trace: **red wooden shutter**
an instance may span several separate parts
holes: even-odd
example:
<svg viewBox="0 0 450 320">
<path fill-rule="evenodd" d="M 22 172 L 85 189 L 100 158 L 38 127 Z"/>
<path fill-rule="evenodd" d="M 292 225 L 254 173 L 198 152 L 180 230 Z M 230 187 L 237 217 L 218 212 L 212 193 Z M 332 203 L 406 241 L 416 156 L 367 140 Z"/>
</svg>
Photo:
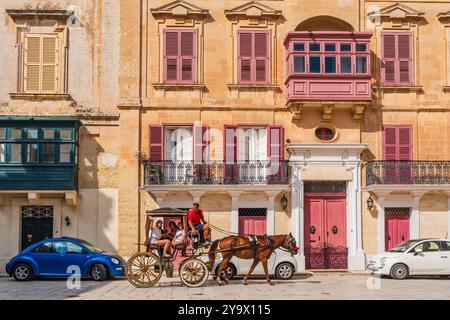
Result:
<svg viewBox="0 0 450 320">
<path fill-rule="evenodd" d="M 170 82 L 176 81 L 178 77 L 178 62 L 179 58 L 178 49 L 178 32 L 174 31 L 165 31 L 164 34 L 164 80 Z"/>
<path fill-rule="evenodd" d="M 412 84 L 412 33 L 408 32 L 390 32 L 388 33 L 383 33 L 382 38 L 382 84 Z"/>
<path fill-rule="evenodd" d="M 151 125 L 150 128 L 149 132 L 150 136 L 149 138 L 150 144 L 149 148 L 150 160 L 155 162 L 164 160 L 163 159 L 163 126 L 161 125 Z"/>
<path fill-rule="evenodd" d="M 226 125 L 224 131 L 225 131 L 224 140 L 225 138 L 224 145 L 224 157 L 225 161 L 224 168 L 225 166 L 224 174 L 225 180 L 229 183 L 237 183 L 238 179 L 239 173 L 237 162 L 237 155 L 238 149 L 237 151 L 238 145 L 237 147 L 238 136 L 237 138 L 238 127 L 233 125 Z"/>
<path fill-rule="evenodd" d="M 395 82 L 396 76 L 396 36 L 393 34 L 383 34 L 382 39 L 382 82 L 385 84 L 391 84 Z"/>
<path fill-rule="evenodd" d="M 383 156 L 384 160 L 392 161 L 394 162 L 388 162 L 385 166 L 384 177 L 387 183 L 393 183 L 397 184 L 402 183 L 411 183 L 412 175 L 412 164 L 408 161 L 412 160 L 412 126 L 384 126 L 384 137 L 383 141 L 384 147 L 384 151 Z"/>
<path fill-rule="evenodd" d="M 195 44 L 196 34 L 195 30 L 164 30 L 164 81 L 168 82 L 177 83 L 175 82 L 193 83 L 195 79 Z"/>
<path fill-rule="evenodd" d="M 241 83 L 248 83 L 252 81 L 252 58 L 253 54 L 252 50 L 253 44 L 252 45 L 253 36 L 252 32 L 244 32 L 240 31 L 238 34 L 238 81 Z"/>
<path fill-rule="evenodd" d="M 181 53 L 180 52 L 181 60 L 181 82 L 194 82 L 195 52 L 195 31 L 182 31 L 181 34 L 181 43 L 180 47 Z"/>
<path fill-rule="evenodd" d="M 260 83 L 268 83 L 269 57 L 269 34 L 267 30 L 263 32 L 254 32 L 254 46 L 255 70 L 254 81 Z"/>
<path fill-rule="evenodd" d="M 268 126 L 268 137 L 267 141 L 268 145 L 268 159 L 270 162 L 269 172 L 268 173 L 269 183 L 274 183 L 279 184 L 284 176 L 283 165 L 282 160 L 284 160 L 284 128 L 280 126 Z"/>
<path fill-rule="evenodd" d="M 194 162 L 197 164 L 202 163 L 207 160 L 208 160 L 208 155 L 205 154 L 206 149 L 208 144 L 208 127 L 206 126 L 198 125 L 194 125 L 193 131 L 194 141 Z"/>
<path fill-rule="evenodd" d="M 403 33 L 397 35 L 398 51 L 398 55 L 397 53 L 399 75 L 398 82 L 407 84 L 411 83 L 412 59 L 411 51 L 412 37 L 411 33 Z"/>
<path fill-rule="evenodd" d="M 263 236 L 266 232 L 267 224 L 267 220 L 265 216 L 264 217 L 260 216 L 239 216 L 239 234 L 243 236 L 255 235 L 259 236 Z"/>
<path fill-rule="evenodd" d="M 384 160 L 398 160 L 397 157 L 397 127 L 385 126 L 384 129 L 384 149 L 383 156 Z"/>
</svg>

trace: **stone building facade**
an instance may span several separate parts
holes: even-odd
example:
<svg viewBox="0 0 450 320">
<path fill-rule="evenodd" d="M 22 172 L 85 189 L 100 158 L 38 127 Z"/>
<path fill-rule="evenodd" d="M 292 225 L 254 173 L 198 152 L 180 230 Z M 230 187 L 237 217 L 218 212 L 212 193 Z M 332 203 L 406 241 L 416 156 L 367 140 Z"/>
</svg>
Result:
<svg viewBox="0 0 450 320">
<path fill-rule="evenodd" d="M 0 165 L 0 258 L 7 259 L 18 252 L 34 232 L 81 237 L 128 257 L 144 239 L 145 210 L 160 207 L 186 208 L 199 201 L 210 224 L 232 232 L 277 234 L 291 232 L 300 242 L 299 269 L 364 269 L 366 256 L 378 253 L 405 239 L 424 237 L 448 237 L 450 214 L 449 110 L 450 62 L 450 4 L 423 1 L 295 0 L 221 0 L 28 1 L 8 0 L 0 4 L 2 46 L 0 52 L 3 67 L 0 106 L 0 145 L 5 150 Z M 47 142 L 48 129 L 55 129 L 54 140 Z M 43 215 L 48 223 L 34 223 Z M 215 239 L 224 235 L 213 232 Z"/>
</svg>

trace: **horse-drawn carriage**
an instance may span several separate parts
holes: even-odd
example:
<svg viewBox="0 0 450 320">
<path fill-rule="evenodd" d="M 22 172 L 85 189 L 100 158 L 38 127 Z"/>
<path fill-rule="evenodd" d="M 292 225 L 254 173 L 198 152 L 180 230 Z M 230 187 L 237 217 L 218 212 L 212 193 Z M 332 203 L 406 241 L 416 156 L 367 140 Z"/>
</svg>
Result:
<svg viewBox="0 0 450 320">
<path fill-rule="evenodd" d="M 162 208 L 147 212 L 146 229 L 147 240 L 145 244 L 147 252 L 139 252 L 130 257 L 127 262 L 125 274 L 129 282 L 138 288 L 146 288 L 154 286 L 161 278 L 164 271 L 173 270 L 173 264 L 175 260 L 180 261 L 178 269 L 181 282 L 188 287 L 199 287 L 207 283 L 217 252 L 222 255 L 223 260 L 217 270 L 218 275 L 217 279 L 220 285 L 228 281 L 226 274 L 222 272 L 234 255 L 242 259 L 254 259 L 253 263 L 242 284 L 247 284 L 248 277 L 260 261 L 263 265 L 268 284 L 273 284 L 268 276 L 267 262 L 274 251 L 279 248 L 294 255 L 298 253 L 298 248 L 295 240 L 291 234 L 274 236 L 234 235 L 209 243 L 202 243 L 198 232 L 193 233 L 186 231 L 185 241 L 174 246 L 170 257 L 164 256 L 160 246 L 152 241 L 149 232 L 153 227 L 155 218 L 163 218 L 165 222 L 177 220 L 188 226 L 186 211 L 170 208 Z M 208 255 L 210 261 L 206 263 L 199 257 Z M 233 234 L 233 233 L 225 231 L 211 225 L 211 227 L 223 233 Z"/>
<path fill-rule="evenodd" d="M 200 244 L 200 235 L 196 233 L 187 232 L 184 243 L 175 244 L 170 257 L 164 257 L 160 249 L 160 246 L 152 242 L 152 238 L 149 236 L 145 244 L 146 248 L 146 252 L 139 252 L 130 257 L 126 266 L 126 276 L 130 283 L 139 288 L 147 288 L 153 286 L 160 280 L 162 275 L 165 270 L 173 270 L 173 264 L 175 260 L 181 260 L 178 270 L 180 279 L 183 284 L 189 287 L 200 287 L 208 280 L 209 274 L 209 270 L 206 264 L 199 257 L 204 255 L 208 245 Z M 181 221 L 187 227 L 187 212 L 181 210 L 170 208 L 163 208 L 147 211 L 146 230 L 147 236 L 153 228 L 155 218 L 163 218 L 167 224 L 168 221 Z"/>
</svg>

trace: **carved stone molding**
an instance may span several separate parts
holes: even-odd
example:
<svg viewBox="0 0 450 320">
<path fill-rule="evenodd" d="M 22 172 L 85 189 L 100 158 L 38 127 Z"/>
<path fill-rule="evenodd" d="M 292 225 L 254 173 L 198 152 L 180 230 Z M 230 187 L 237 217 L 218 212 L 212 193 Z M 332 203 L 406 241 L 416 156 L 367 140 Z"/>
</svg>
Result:
<svg viewBox="0 0 450 320">
<path fill-rule="evenodd" d="M 225 15 L 230 19 L 245 19 L 250 20 L 257 21 L 261 19 L 266 19 L 275 20 L 279 18 L 282 14 L 281 10 L 277 10 L 256 1 L 251 1 L 249 2 L 229 10 L 225 10 Z"/>
<path fill-rule="evenodd" d="M 326 122 L 330 122 L 332 118 L 333 114 L 334 106 L 332 105 L 326 105 L 322 107 L 322 121 Z"/>
</svg>

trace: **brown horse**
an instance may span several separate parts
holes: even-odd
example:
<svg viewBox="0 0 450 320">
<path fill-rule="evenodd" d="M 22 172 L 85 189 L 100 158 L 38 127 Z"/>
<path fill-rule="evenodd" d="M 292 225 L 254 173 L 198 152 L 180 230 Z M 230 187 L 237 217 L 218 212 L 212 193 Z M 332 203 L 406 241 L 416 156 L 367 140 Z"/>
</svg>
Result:
<svg viewBox="0 0 450 320">
<path fill-rule="evenodd" d="M 296 246 L 296 242 L 291 233 L 290 235 L 259 236 L 254 239 L 258 241 L 252 241 L 250 237 L 240 236 L 229 236 L 220 240 L 215 240 L 210 248 L 209 255 L 209 269 L 212 270 L 215 262 L 215 258 L 217 251 L 222 254 L 223 259 L 217 270 L 217 278 L 219 285 L 223 285 L 222 278 L 222 271 L 229 263 L 233 256 L 243 259 L 255 259 L 243 281 L 243 285 L 247 285 L 248 278 L 260 261 L 263 265 L 266 279 L 270 285 L 274 285 L 269 276 L 267 263 L 273 252 L 280 247 L 288 251 L 293 255 L 298 253 L 298 247 Z M 225 283 L 229 282 L 225 271 L 223 276 Z"/>
</svg>

